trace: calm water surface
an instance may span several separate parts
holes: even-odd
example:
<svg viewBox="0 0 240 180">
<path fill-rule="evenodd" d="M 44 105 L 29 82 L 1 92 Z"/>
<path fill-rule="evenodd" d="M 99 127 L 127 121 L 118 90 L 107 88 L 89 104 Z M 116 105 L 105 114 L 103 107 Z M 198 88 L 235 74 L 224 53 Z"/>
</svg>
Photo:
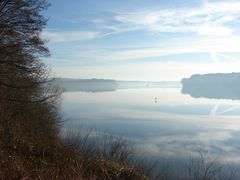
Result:
<svg viewBox="0 0 240 180">
<path fill-rule="evenodd" d="M 63 112 L 66 119 L 70 119 L 66 122 L 65 127 L 73 130 L 77 130 L 83 125 L 97 128 L 99 131 L 108 132 L 114 135 L 124 136 L 135 143 L 139 153 L 142 152 L 149 156 L 156 157 L 163 157 L 169 159 L 184 159 L 199 153 L 200 152 L 209 157 L 215 157 L 220 154 L 223 162 L 231 164 L 238 164 L 240 161 L 240 100 L 209 99 L 205 98 L 192 98 L 191 96 L 182 94 L 180 88 L 148 88 L 144 89 L 128 89 L 109 92 L 94 93 L 82 92 L 67 92 L 63 94 Z"/>
</svg>

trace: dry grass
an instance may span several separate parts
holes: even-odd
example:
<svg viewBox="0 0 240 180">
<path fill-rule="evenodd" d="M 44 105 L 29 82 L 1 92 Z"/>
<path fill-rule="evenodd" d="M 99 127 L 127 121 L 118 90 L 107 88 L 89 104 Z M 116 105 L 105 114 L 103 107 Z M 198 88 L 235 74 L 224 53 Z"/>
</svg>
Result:
<svg viewBox="0 0 240 180">
<path fill-rule="evenodd" d="M 135 152 L 132 144 L 121 137 L 106 136 L 99 138 L 90 131 L 86 133 L 79 133 L 84 132 L 83 130 L 78 133 L 70 133 L 62 140 L 57 143 L 53 143 L 52 146 L 40 149 L 30 149 L 22 146 L 16 147 L 10 151 L 5 150 L 2 148 L 0 152 L 0 179 L 19 179 L 23 180 L 32 179 L 48 179 L 53 180 L 57 179 L 82 180 L 88 179 L 93 180 L 117 179 L 128 180 L 146 180 L 150 179 L 163 180 L 226 180 L 237 179 L 232 171 L 227 172 L 224 173 L 220 164 L 220 155 L 214 159 L 206 158 L 199 152 L 199 157 L 190 159 L 182 169 L 182 174 L 175 174 L 175 169 L 170 167 L 167 162 L 165 163 L 159 162 L 154 160 L 150 163 L 143 162 L 135 157 Z M 155 176 L 153 176 L 153 171 L 155 172 Z"/>
<path fill-rule="evenodd" d="M 90 179 L 94 180 L 101 179 L 125 179 L 142 180 L 148 179 L 141 170 L 137 170 L 136 167 L 124 163 L 127 159 L 129 152 L 124 152 L 121 145 L 122 141 L 114 141 L 112 145 L 106 144 L 109 150 L 104 150 L 95 145 L 87 148 L 90 150 L 87 154 L 86 148 L 81 150 L 80 147 L 76 148 L 76 146 L 71 143 L 59 144 L 55 144 L 54 147 L 48 148 L 44 151 L 34 151 L 36 150 L 29 151 L 23 148 L 21 150 L 17 147 L 12 151 L 1 150 L 0 155 L 0 178 L 3 179 L 75 179 Z"/>
</svg>

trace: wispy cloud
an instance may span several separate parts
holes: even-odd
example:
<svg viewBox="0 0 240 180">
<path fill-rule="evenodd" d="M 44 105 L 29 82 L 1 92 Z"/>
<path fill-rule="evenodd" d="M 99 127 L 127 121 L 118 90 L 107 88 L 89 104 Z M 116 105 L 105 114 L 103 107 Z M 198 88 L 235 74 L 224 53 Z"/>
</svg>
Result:
<svg viewBox="0 0 240 180">
<path fill-rule="evenodd" d="M 239 71 L 236 64 L 240 63 L 239 53 L 240 51 L 240 3 L 238 0 L 234 1 L 214 0 L 215 1 L 199 0 L 197 6 L 189 0 L 189 7 L 167 7 L 135 7 L 124 11 L 120 10 L 106 12 L 102 9 L 93 14 L 79 14 L 80 18 L 68 23 L 67 30 L 60 30 L 56 27 L 43 32 L 43 36 L 51 41 L 49 45 L 53 50 L 52 54 L 55 66 L 62 67 L 57 69 L 58 75 L 65 76 L 73 76 L 77 74 L 81 77 L 89 78 L 94 77 L 125 79 L 158 79 L 162 77 L 172 80 L 178 79 L 195 73 L 226 72 Z M 73 42 L 75 43 L 68 43 L 68 48 L 64 42 Z M 159 64 L 152 64 L 152 61 L 157 62 Z M 63 65 L 69 65 L 68 69 Z M 89 65 L 89 67 L 82 67 L 85 65 Z M 206 63 L 204 66 L 199 64 Z M 108 63 L 112 65 L 107 67 Z M 76 42 L 77 41 L 86 41 L 84 42 Z M 209 56 L 205 55 L 209 52 Z M 174 64 L 167 64 L 171 62 Z"/>
<path fill-rule="evenodd" d="M 105 52 L 105 54 L 101 54 L 105 57 L 100 57 L 105 60 L 112 61 L 119 61 L 133 59 L 145 58 L 152 57 L 157 57 L 180 54 L 189 53 L 211 53 L 211 57 L 213 58 L 215 62 L 219 62 L 219 58 L 217 57 L 216 57 L 215 53 L 236 52 L 240 52 L 240 37 L 232 36 L 234 37 L 213 38 L 201 39 L 191 39 L 187 41 L 180 43 L 172 44 L 172 45 L 160 48 L 138 48 L 130 50 L 125 50 L 114 52 Z"/>
<path fill-rule="evenodd" d="M 165 47 L 157 48 L 138 48 L 130 50 L 121 50 L 114 52 L 101 52 L 101 54 L 95 54 L 96 59 L 103 59 L 107 61 L 117 61 L 142 58 L 155 57 L 187 53 L 209 53 L 214 62 L 220 62 L 223 57 L 219 53 L 232 52 L 240 52 L 240 38 L 236 33 L 239 27 L 235 26 L 231 24 L 240 18 L 240 2 L 235 1 L 227 2 L 213 2 L 203 1 L 202 6 L 193 8 L 169 9 L 149 10 L 141 11 L 123 12 L 115 14 L 112 14 L 114 21 L 101 27 L 109 32 L 102 32 L 99 37 L 103 37 L 111 35 L 115 35 L 121 33 L 126 33 L 130 31 L 135 31 L 144 29 L 150 32 L 159 33 L 178 33 L 179 37 L 183 33 L 187 33 L 188 38 L 182 40 L 182 44 L 175 42 L 169 45 L 162 45 Z M 227 58 L 223 58 L 230 60 L 238 60 L 231 57 Z M 93 55 L 89 55 L 94 59 Z"/>
<path fill-rule="evenodd" d="M 233 34 L 235 30 L 233 27 L 227 25 L 227 23 L 231 23 L 232 21 L 237 20 L 240 16 L 240 2 L 219 2 L 217 3 L 203 3 L 203 7 L 184 9 L 166 9 L 150 11 L 137 11 L 131 12 L 121 13 L 115 16 L 115 19 L 119 22 L 124 24 L 127 26 L 136 26 L 140 28 L 144 28 L 150 31 L 155 32 L 181 32 L 179 33 L 187 32 L 187 33 L 191 32 L 201 36 L 227 36 Z"/>
<path fill-rule="evenodd" d="M 159 33 L 193 33 L 199 36 L 228 36 L 232 35 L 237 31 L 236 27 L 230 26 L 231 22 L 238 20 L 240 17 L 240 2 L 223 2 L 207 3 L 206 0 L 201 7 L 189 8 L 184 8 L 176 9 L 178 8 L 151 10 L 138 10 L 115 13 L 109 13 L 108 16 L 96 15 L 95 19 L 92 17 L 88 19 L 81 18 L 81 21 L 76 21 L 79 23 L 88 21 L 97 27 L 97 33 L 92 26 L 88 31 L 63 31 L 59 32 L 55 31 L 51 32 L 51 31 L 44 32 L 44 35 L 49 38 L 51 42 L 59 42 L 81 40 L 87 40 L 99 37 L 103 37 L 116 34 L 129 32 L 130 31 L 135 31 L 144 29 L 150 32 Z M 69 20 L 74 22 L 77 20 Z"/>
<path fill-rule="evenodd" d="M 57 31 L 44 31 L 42 35 L 42 36 L 50 41 L 50 43 L 66 42 L 75 41 L 79 41 L 90 40 L 98 37 L 99 33 L 98 32 L 90 31 L 65 31 L 61 32 Z"/>
</svg>

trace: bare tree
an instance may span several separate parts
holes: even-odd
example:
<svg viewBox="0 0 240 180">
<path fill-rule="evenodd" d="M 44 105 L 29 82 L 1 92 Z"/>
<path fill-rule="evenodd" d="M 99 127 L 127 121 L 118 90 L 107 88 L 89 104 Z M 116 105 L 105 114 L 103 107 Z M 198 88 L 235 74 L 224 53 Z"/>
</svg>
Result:
<svg viewBox="0 0 240 180">
<path fill-rule="evenodd" d="M 51 144 L 53 140 L 57 137 L 57 123 L 59 118 L 58 113 L 58 99 L 60 94 L 58 90 L 49 79 L 49 69 L 41 62 L 40 58 L 49 55 L 49 51 L 45 45 L 45 41 L 41 38 L 40 34 L 45 25 L 47 20 L 39 13 L 49 7 L 45 0 L 0 0 L 0 130 L 1 146 L 10 150 L 23 149 L 29 149 L 31 152 L 34 149 L 45 148 L 47 143 Z"/>
</svg>

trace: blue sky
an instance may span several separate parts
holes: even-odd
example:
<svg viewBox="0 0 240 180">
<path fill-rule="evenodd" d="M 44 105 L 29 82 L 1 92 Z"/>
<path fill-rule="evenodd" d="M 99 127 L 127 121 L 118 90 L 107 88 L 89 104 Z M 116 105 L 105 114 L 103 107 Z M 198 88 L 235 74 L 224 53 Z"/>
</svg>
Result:
<svg viewBox="0 0 240 180">
<path fill-rule="evenodd" d="M 44 13 L 49 19 L 47 27 L 43 30 L 43 37 L 49 40 L 47 44 L 51 52 L 51 57 L 43 60 L 52 67 L 53 74 L 60 77 L 79 78 L 100 78 L 126 80 L 178 80 L 196 73 L 235 72 L 240 71 L 240 0 L 234 0 L 124 0 L 73 0 L 69 1 L 65 0 L 48 0 L 51 4 L 50 8 Z"/>
</svg>

